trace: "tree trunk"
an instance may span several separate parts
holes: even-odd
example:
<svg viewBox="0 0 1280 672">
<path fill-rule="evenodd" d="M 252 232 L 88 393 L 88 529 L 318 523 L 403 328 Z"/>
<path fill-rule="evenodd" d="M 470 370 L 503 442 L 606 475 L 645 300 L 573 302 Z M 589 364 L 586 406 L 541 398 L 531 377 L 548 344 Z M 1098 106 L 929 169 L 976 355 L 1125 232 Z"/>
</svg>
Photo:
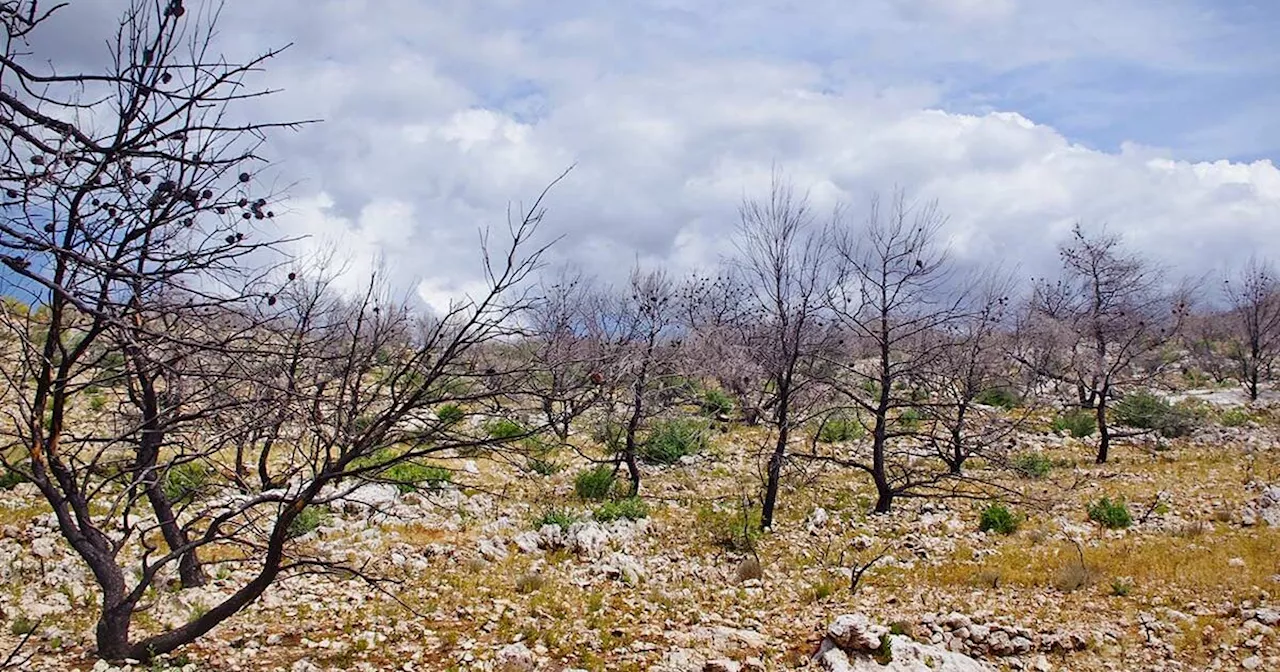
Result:
<svg viewBox="0 0 1280 672">
<path fill-rule="evenodd" d="M 778 492 L 781 468 L 785 455 L 785 450 L 788 437 L 788 431 L 785 424 L 779 429 L 778 439 L 767 466 L 767 481 L 762 513 L 761 528 L 767 529 L 772 527 Z"/>
<path fill-rule="evenodd" d="M 1104 396 L 1100 396 L 1096 408 L 1096 417 L 1099 434 L 1099 446 L 1096 461 L 1097 464 L 1104 464 L 1108 461 L 1110 436 L 1109 429 L 1106 419 L 1106 404 Z"/>
</svg>

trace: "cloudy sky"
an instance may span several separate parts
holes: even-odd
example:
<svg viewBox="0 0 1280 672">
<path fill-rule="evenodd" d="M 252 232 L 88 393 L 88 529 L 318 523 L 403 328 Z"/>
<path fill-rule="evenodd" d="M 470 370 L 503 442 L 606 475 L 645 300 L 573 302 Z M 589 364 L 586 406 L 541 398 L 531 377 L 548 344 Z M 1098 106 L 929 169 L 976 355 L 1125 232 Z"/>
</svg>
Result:
<svg viewBox="0 0 1280 672">
<path fill-rule="evenodd" d="M 1280 257 L 1280 4 L 1272 0 L 736 0 L 229 0 L 223 17 L 221 47 L 233 59 L 292 41 L 259 82 L 283 89 L 261 112 L 276 119 L 322 118 L 325 123 L 276 139 L 269 150 L 283 181 L 295 182 L 283 226 L 319 242 L 339 241 L 358 267 L 381 255 L 400 281 L 433 304 L 477 279 L 477 227 L 503 224 L 508 203 L 528 200 L 566 167 L 577 166 L 551 196 L 545 235 L 564 235 L 554 255 L 613 278 L 633 263 L 668 263 L 678 271 L 712 264 L 730 248 L 738 201 L 761 191 L 775 162 L 820 205 L 843 200 L 855 221 L 872 193 L 902 187 L 918 199 L 937 199 L 950 218 L 947 235 L 957 256 L 1017 264 L 1026 276 L 1050 273 L 1054 246 L 1076 220 L 1124 233 L 1130 243 L 1181 272 L 1202 273 L 1228 267 L 1255 252 Z M 117 1 L 77 0 L 57 25 L 93 58 Z"/>
</svg>

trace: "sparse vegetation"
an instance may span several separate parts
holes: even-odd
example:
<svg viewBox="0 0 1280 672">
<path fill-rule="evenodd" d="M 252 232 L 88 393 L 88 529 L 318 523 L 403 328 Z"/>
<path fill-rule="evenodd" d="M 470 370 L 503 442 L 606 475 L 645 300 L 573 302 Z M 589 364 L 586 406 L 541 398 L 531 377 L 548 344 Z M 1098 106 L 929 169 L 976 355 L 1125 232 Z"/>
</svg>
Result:
<svg viewBox="0 0 1280 672">
<path fill-rule="evenodd" d="M 438 421 L 447 426 L 454 425 L 462 421 L 465 417 L 465 412 L 460 405 L 452 403 L 440 405 L 435 411 Z"/>
<path fill-rule="evenodd" d="M 162 486 L 166 497 L 173 502 L 187 501 L 197 496 L 201 489 L 207 486 L 212 477 L 212 473 L 205 464 L 193 461 L 174 465 L 166 471 Z"/>
<path fill-rule="evenodd" d="M 1093 435 L 1097 430 L 1097 424 L 1095 415 L 1092 411 L 1084 409 L 1077 409 L 1064 412 L 1056 416 L 1052 421 L 1050 428 L 1055 434 L 1065 431 L 1074 438 L 1083 438 Z"/>
<path fill-rule="evenodd" d="M 1023 477 L 1034 479 L 1043 478 L 1049 474 L 1054 466 L 1052 460 L 1039 453 L 1022 453 L 1015 456 L 1011 461 L 1010 465 L 1013 470 Z"/>
<path fill-rule="evenodd" d="M 3 468 L 3 472 L 0 472 L 0 490 L 12 490 L 16 485 L 29 481 L 19 470 L 8 468 Z"/>
<path fill-rule="evenodd" d="M 317 530 L 325 521 L 327 514 L 323 508 L 318 506 L 309 506 L 302 509 L 287 528 L 287 538 L 294 539 L 305 536 Z"/>
<path fill-rule="evenodd" d="M 452 482 L 453 478 L 453 472 L 446 468 L 435 465 L 421 463 L 413 461 L 398 462 L 382 472 L 381 478 L 395 485 L 400 492 L 405 493 L 412 492 L 424 489 L 436 490 Z"/>
<path fill-rule="evenodd" d="M 1145 390 L 1139 390 L 1126 395 L 1113 406 L 1113 417 L 1117 423 L 1131 427 L 1155 431 L 1167 438 L 1174 438 L 1189 435 L 1195 428 L 1199 420 L 1198 414 L 1193 410 L 1185 406 L 1175 406 L 1162 397 Z"/>
<path fill-rule="evenodd" d="M 1088 518 L 1108 529 L 1121 529 L 1129 527 L 1133 521 L 1127 506 L 1123 500 L 1113 500 L 1108 497 L 1103 497 L 1087 505 Z"/>
<path fill-rule="evenodd" d="M 566 509 L 552 508 L 543 512 L 533 523 L 533 529 L 539 529 L 548 525 L 553 525 L 561 528 L 567 530 L 573 523 L 578 522 L 578 516 Z"/>
<path fill-rule="evenodd" d="M 1018 528 L 1020 520 L 1006 506 L 1000 503 L 992 503 L 983 509 L 980 515 L 979 530 L 983 532 L 993 532 L 1004 535 L 1013 534 Z"/>
<path fill-rule="evenodd" d="M 1021 401 L 1016 392 L 1010 388 L 1006 387 L 993 387 L 985 389 L 975 397 L 975 402 L 985 405 L 1010 410 L 1016 408 L 1020 405 Z"/>
<path fill-rule="evenodd" d="M 575 492 L 580 499 L 591 501 L 602 501 L 609 497 L 614 487 L 615 481 L 615 469 L 607 464 L 602 464 L 579 473 L 574 482 Z"/>
<path fill-rule="evenodd" d="M 700 412 L 707 417 L 715 418 L 731 414 L 735 408 L 732 397 L 718 387 L 711 387 L 702 391 L 698 403 Z"/>
<path fill-rule="evenodd" d="M 856 415 L 849 413 L 838 413 L 827 417 L 821 423 L 818 433 L 818 441 L 824 443 L 837 443 L 857 440 L 865 436 L 865 429 Z"/>
<path fill-rule="evenodd" d="M 630 497 L 620 500 L 606 502 L 598 507 L 593 512 L 593 518 L 600 522 L 605 523 L 620 519 L 631 520 L 637 520 L 649 516 L 649 510 L 647 505 L 640 497 Z"/>
<path fill-rule="evenodd" d="M 669 419 L 655 423 L 639 450 L 639 457 L 647 463 L 665 465 L 676 464 L 683 457 L 697 454 L 705 448 L 707 441 L 706 427 L 702 423 L 689 419 Z"/>
</svg>

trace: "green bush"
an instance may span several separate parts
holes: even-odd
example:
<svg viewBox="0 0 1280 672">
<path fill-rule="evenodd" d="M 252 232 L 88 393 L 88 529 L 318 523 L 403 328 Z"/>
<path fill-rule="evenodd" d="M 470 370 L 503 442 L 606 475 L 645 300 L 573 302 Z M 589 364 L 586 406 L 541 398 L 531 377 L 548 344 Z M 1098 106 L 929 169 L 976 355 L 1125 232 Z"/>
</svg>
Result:
<svg viewBox="0 0 1280 672">
<path fill-rule="evenodd" d="M 603 501 L 608 497 L 614 485 L 615 479 L 614 468 L 606 463 L 582 472 L 575 479 L 575 491 L 580 499 L 594 501 Z"/>
<path fill-rule="evenodd" d="M 862 438 L 865 434 L 865 429 L 856 415 L 849 413 L 841 413 L 828 416 L 820 427 L 818 434 L 818 441 L 824 443 L 837 443 L 851 441 Z"/>
<path fill-rule="evenodd" d="M 734 407 L 733 399 L 729 395 L 719 388 L 710 388 L 703 391 L 698 402 L 700 412 L 704 415 L 712 418 L 731 413 Z"/>
<path fill-rule="evenodd" d="M 542 476 L 551 476 L 556 474 L 563 470 L 563 465 L 548 458 L 536 457 L 530 457 L 527 462 L 527 466 L 528 470 Z"/>
<path fill-rule="evenodd" d="M 647 517 L 649 512 L 647 505 L 640 497 L 634 497 L 604 503 L 594 510 L 593 516 L 598 522 L 605 523 L 620 519 L 635 520 Z"/>
<path fill-rule="evenodd" d="M 437 408 L 435 413 L 438 420 L 445 425 L 453 425 L 459 422 L 465 417 L 465 413 L 461 407 L 457 404 L 451 403 L 446 403 Z"/>
<path fill-rule="evenodd" d="M 1222 412 L 1219 421 L 1223 426 L 1233 428 L 1246 426 L 1254 419 L 1251 415 L 1245 408 L 1230 408 Z"/>
<path fill-rule="evenodd" d="M 979 528 L 981 532 L 993 531 L 997 533 L 1006 535 L 1011 534 L 1017 530 L 1019 523 L 1018 519 L 1007 507 L 1000 503 L 992 503 L 982 510 L 980 515 Z"/>
<path fill-rule="evenodd" d="M 541 516 L 534 520 L 533 527 L 536 531 L 547 525 L 554 525 L 566 530 L 574 523 L 578 521 L 578 517 L 572 512 L 566 509 L 550 508 L 545 511 Z"/>
<path fill-rule="evenodd" d="M 913 430 L 917 428 L 924 417 L 917 408 L 909 407 L 900 412 L 897 418 L 898 424 L 904 429 L 909 430 Z"/>
<path fill-rule="evenodd" d="M 326 517 L 326 513 L 323 508 L 316 506 L 306 506 L 291 522 L 288 527 L 286 532 L 286 536 L 291 539 L 297 538 L 315 531 L 323 522 Z"/>
<path fill-rule="evenodd" d="M 29 481 L 24 474 L 18 471 L 6 468 L 0 475 L 0 490 L 12 490 L 16 485 Z"/>
<path fill-rule="evenodd" d="M 208 485 L 212 477 L 212 472 L 201 462 L 191 461 L 173 465 L 165 473 L 162 485 L 162 489 L 167 499 L 171 502 L 178 502 L 192 499 L 198 494 L 200 490 Z"/>
<path fill-rule="evenodd" d="M 1146 390 L 1140 390 L 1126 395 L 1112 407 L 1112 416 L 1117 423 L 1125 426 L 1158 431 L 1163 437 L 1174 438 L 1189 435 L 1194 431 L 1199 419 L 1198 415 L 1193 408 L 1186 406 L 1174 406 L 1165 399 Z"/>
<path fill-rule="evenodd" d="M 1113 501 L 1106 496 L 1089 504 L 1087 508 L 1088 518 L 1093 521 L 1098 523 L 1109 529 L 1120 529 L 1129 527 L 1132 523 L 1132 517 L 1123 498 Z"/>
<path fill-rule="evenodd" d="M 1024 477 L 1035 479 L 1042 478 L 1048 475 L 1053 465 L 1051 460 L 1039 453 L 1024 453 L 1015 456 L 1011 462 L 1012 469 Z"/>
<path fill-rule="evenodd" d="M 1090 436 L 1097 430 L 1096 418 L 1093 412 L 1087 409 L 1075 409 L 1061 414 L 1054 418 L 1051 424 L 1051 430 L 1055 433 L 1059 433 L 1066 429 L 1072 437 L 1081 438 Z"/>
<path fill-rule="evenodd" d="M 486 427 L 486 431 L 491 439 L 500 441 L 507 440 L 522 436 L 528 433 L 527 429 L 521 424 L 512 420 L 504 418 L 500 418 L 489 422 Z"/>
<path fill-rule="evenodd" d="M 983 390 L 975 397 L 974 401 L 983 405 L 1002 408 L 1008 410 L 1015 408 L 1022 402 L 1019 397 L 1012 389 L 1005 387 L 994 387 Z"/>
<path fill-rule="evenodd" d="M 653 464 L 675 464 L 683 457 L 694 454 L 704 449 L 707 443 L 706 428 L 704 424 L 695 420 L 683 419 L 672 419 L 655 423 L 639 448 L 638 455 L 644 461 Z"/>
<path fill-rule="evenodd" d="M 442 467 L 410 461 L 403 461 L 393 465 L 382 472 L 381 478 L 394 484 L 401 493 L 415 492 L 423 488 L 434 490 L 438 489 L 451 482 L 454 474 L 450 470 Z"/>
</svg>

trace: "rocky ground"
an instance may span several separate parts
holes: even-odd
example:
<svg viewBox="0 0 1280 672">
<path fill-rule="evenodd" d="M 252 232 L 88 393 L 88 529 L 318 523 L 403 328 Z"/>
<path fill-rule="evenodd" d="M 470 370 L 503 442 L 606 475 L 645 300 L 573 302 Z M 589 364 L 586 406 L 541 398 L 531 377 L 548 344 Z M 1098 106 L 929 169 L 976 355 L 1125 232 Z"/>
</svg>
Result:
<svg viewBox="0 0 1280 672">
<path fill-rule="evenodd" d="M 177 655 L 136 669 L 233 670 L 782 670 L 786 669 L 1127 670 L 1280 670 L 1280 451 L 1271 415 L 1259 412 L 1230 428 L 1211 420 L 1188 439 L 1122 444 L 1109 465 L 1092 464 L 1093 443 L 1033 430 L 1019 436 L 1016 451 L 1041 454 L 1054 466 L 1042 479 L 992 473 L 1022 524 L 1010 536 L 977 531 L 981 501 L 901 499 L 889 515 L 869 515 L 872 489 L 860 472 L 795 467 L 787 476 L 778 523 L 748 550 L 740 538 L 744 493 L 756 492 L 759 429 L 733 429 L 717 436 L 708 450 L 675 466 L 645 469 L 648 518 L 597 523 L 572 491 L 583 460 L 548 478 L 486 460 L 457 460 L 457 486 L 403 495 L 390 486 L 365 486 L 298 542 L 330 556 L 373 560 L 368 570 L 389 580 L 375 586 L 358 579 L 319 575 L 291 578 L 274 587 L 263 600 Z M 32 626 L 30 670 L 105 669 L 89 655 L 96 596 L 89 576 L 55 532 L 50 516 L 24 484 L 0 494 L 0 651 L 7 651 Z M 238 584 L 238 575 L 219 572 L 207 588 L 157 593 L 139 621 L 140 630 L 183 622 Z M 1086 504 L 1103 496 L 1126 499 L 1135 524 L 1109 531 L 1087 519 Z M 851 591 L 851 570 L 884 553 Z M 557 526 L 544 514 L 559 509 L 578 518 Z"/>
</svg>

